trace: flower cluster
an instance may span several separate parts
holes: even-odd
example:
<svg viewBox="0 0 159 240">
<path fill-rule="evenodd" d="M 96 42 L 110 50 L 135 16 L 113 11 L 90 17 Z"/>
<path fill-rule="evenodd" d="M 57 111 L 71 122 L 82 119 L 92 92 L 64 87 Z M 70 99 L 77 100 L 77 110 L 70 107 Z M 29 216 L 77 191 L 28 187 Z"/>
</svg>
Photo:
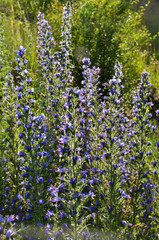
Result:
<svg viewBox="0 0 159 240">
<path fill-rule="evenodd" d="M 44 232 L 40 233 L 47 239 L 105 239 L 105 235 L 110 239 L 157 239 L 157 233 L 155 228 L 157 220 L 155 209 L 155 204 L 157 197 L 157 159 L 152 159 L 153 153 L 149 139 L 149 133 L 156 127 L 152 125 L 150 109 L 153 104 L 149 102 L 150 86 L 147 73 L 142 73 L 139 87 L 134 94 L 133 106 L 129 116 L 124 108 L 122 96 L 122 66 L 117 62 L 114 68 L 114 76 L 108 83 L 104 83 L 102 89 L 99 79 L 100 69 L 92 66 L 89 58 L 83 58 L 83 78 L 81 82 L 81 87 L 73 87 L 72 67 L 70 57 L 70 46 L 71 42 L 70 25 L 71 10 L 69 2 L 64 8 L 62 30 L 62 39 L 59 52 L 51 53 L 55 44 L 51 29 L 43 14 L 39 12 L 38 19 L 38 75 L 36 81 L 31 79 L 25 55 L 25 48 L 20 45 L 16 59 L 17 65 L 15 69 L 16 77 L 9 73 L 6 77 L 3 92 L 3 110 L 2 122 L 4 138 L 0 152 L 0 236 L 13 237 L 17 234 L 21 237 L 26 225 L 33 225 L 40 229 L 44 226 Z M 23 229 L 17 228 L 20 223 Z M 24 233 L 24 238 L 28 237 L 27 233 Z M 159 146 L 157 141 L 155 148 Z"/>
</svg>

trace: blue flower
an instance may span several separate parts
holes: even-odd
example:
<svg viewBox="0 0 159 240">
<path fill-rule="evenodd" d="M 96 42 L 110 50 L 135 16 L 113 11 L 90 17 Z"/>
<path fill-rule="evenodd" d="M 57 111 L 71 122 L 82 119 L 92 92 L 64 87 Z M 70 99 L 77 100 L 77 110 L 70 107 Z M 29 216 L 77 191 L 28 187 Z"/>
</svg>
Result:
<svg viewBox="0 0 159 240">
<path fill-rule="evenodd" d="M 42 156 L 43 154 L 43 152 L 37 152 L 37 156 Z"/>
<path fill-rule="evenodd" d="M 25 69 L 24 72 L 25 75 L 29 74 L 28 73 L 27 69 Z"/>
<path fill-rule="evenodd" d="M 91 212 L 92 212 L 96 210 L 97 208 L 95 206 L 91 206 L 87 209 Z"/>
<path fill-rule="evenodd" d="M 25 134 L 20 132 L 19 133 L 19 138 L 23 138 L 21 137 L 25 136 Z"/>
<path fill-rule="evenodd" d="M 155 165 L 156 167 L 157 161 L 153 161 L 152 164 L 155 168 Z"/>
<path fill-rule="evenodd" d="M 159 149 L 159 142 L 158 140 L 155 144 L 155 147 L 156 145 Z"/>
<path fill-rule="evenodd" d="M 159 113 L 159 110 L 156 110 L 156 114 L 158 117 Z"/>
<path fill-rule="evenodd" d="M 0 233 L 4 232 L 3 231 L 3 227 L 4 226 L 0 225 Z"/>
<path fill-rule="evenodd" d="M 18 155 L 21 156 L 25 156 L 25 152 L 21 151 L 18 151 Z"/>
<path fill-rule="evenodd" d="M 59 217 L 62 218 L 66 217 L 66 213 L 64 212 L 60 212 Z"/>
<path fill-rule="evenodd" d="M 147 155 L 151 155 L 152 154 L 152 150 L 150 148 L 147 153 L 146 151 L 146 153 Z"/>
<path fill-rule="evenodd" d="M 26 49 L 21 45 L 19 49 L 19 51 L 23 52 L 24 53 Z"/>
<path fill-rule="evenodd" d="M 54 198 L 50 200 L 53 202 L 57 202 L 61 201 L 61 198 L 55 197 Z"/>
<path fill-rule="evenodd" d="M 25 215 L 26 219 L 27 220 L 28 220 L 32 219 L 32 215 L 30 215 L 26 213 Z"/>
<path fill-rule="evenodd" d="M 108 206 L 107 207 L 107 211 L 109 212 L 113 211 L 113 208 Z"/>
<path fill-rule="evenodd" d="M 1 213 L 0 216 L 0 222 L 4 221 L 3 220 Z"/>
<path fill-rule="evenodd" d="M 31 150 L 31 146 L 25 146 L 25 150 L 30 151 Z"/>
<path fill-rule="evenodd" d="M 30 107 L 29 106 L 25 106 L 23 109 L 24 112 L 28 112 L 30 109 Z"/>
<path fill-rule="evenodd" d="M 40 199 L 37 201 L 41 204 L 45 203 L 44 202 L 44 199 Z"/>
<path fill-rule="evenodd" d="M 24 194 L 25 198 L 29 198 L 30 194 L 30 192 L 27 192 Z"/>
<path fill-rule="evenodd" d="M 124 219 L 124 221 L 122 221 L 122 225 L 125 225 L 123 226 L 127 225 L 127 223 Z"/>
<path fill-rule="evenodd" d="M 43 164 L 43 167 L 47 168 L 48 166 L 48 165 L 45 161 Z"/>
<path fill-rule="evenodd" d="M 114 181 L 109 181 L 109 184 L 111 187 L 114 186 Z"/>
<path fill-rule="evenodd" d="M 43 177 L 39 177 L 38 180 L 41 184 L 43 181 Z"/>
<path fill-rule="evenodd" d="M 36 222 L 36 225 L 39 227 L 43 227 L 42 223 L 40 222 Z"/>
<path fill-rule="evenodd" d="M 8 222 L 11 222 L 15 220 L 15 216 L 14 215 L 11 215 L 10 217 L 9 215 Z"/>
<path fill-rule="evenodd" d="M 12 229 L 8 229 L 6 232 L 6 237 L 8 238 L 13 234 L 13 230 Z"/>
<path fill-rule="evenodd" d="M 90 59 L 88 58 L 83 58 L 82 62 L 83 62 L 84 65 L 90 66 L 91 64 Z"/>
<path fill-rule="evenodd" d="M 80 197 L 79 196 L 79 195 L 78 191 L 76 191 L 73 197 L 76 198 Z"/>
</svg>

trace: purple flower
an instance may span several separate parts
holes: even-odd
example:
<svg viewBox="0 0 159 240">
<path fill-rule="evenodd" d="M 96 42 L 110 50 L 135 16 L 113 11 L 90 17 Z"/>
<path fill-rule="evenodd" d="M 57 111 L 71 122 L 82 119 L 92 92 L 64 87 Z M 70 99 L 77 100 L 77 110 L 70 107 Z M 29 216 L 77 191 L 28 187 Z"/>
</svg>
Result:
<svg viewBox="0 0 159 240">
<path fill-rule="evenodd" d="M 25 150 L 30 151 L 31 150 L 31 146 L 25 146 Z"/>
<path fill-rule="evenodd" d="M 110 212 L 114 209 L 113 208 L 108 206 L 107 207 L 107 211 Z"/>
<path fill-rule="evenodd" d="M 4 226 L 0 225 L 0 233 L 3 232 L 3 227 Z"/>
<path fill-rule="evenodd" d="M 53 215 L 53 211 L 47 210 L 46 216 L 47 215 L 49 217 Z"/>
<path fill-rule="evenodd" d="M 75 194 L 74 193 L 74 198 L 78 198 L 79 196 L 79 194 L 77 190 Z"/>
<path fill-rule="evenodd" d="M 20 132 L 19 133 L 19 138 L 23 138 L 21 137 L 25 136 L 25 134 Z"/>
<path fill-rule="evenodd" d="M 27 220 L 29 220 L 33 217 L 32 216 L 26 213 L 25 216 Z"/>
<path fill-rule="evenodd" d="M 64 212 L 60 212 L 59 217 L 62 218 L 66 217 L 66 213 Z"/>
<path fill-rule="evenodd" d="M 112 187 L 114 185 L 114 181 L 109 181 L 109 185 Z"/>
<path fill-rule="evenodd" d="M 0 222 L 4 221 L 3 220 L 1 213 L 0 216 Z"/>
<path fill-rule="evenodd" d="M 13 215 L 12 215 L 8 218 L 8 222 L 14 221 L 15 220 L 15 216 Z"/>
<path fill-rule="evenodd" d="M 42 223 L 40 222 L 36 222 L 36 225 L 39 227 L 43 227 Z"/>
<path fill-rule="evenodd" d="M 43 181 L 43 177 L 39 177 L 38 180 L 41 184 Z"/>
<path fill-rule="evenodd" d="M 20 156 L 25 156 L 25 152 L 21 151 L 19 151 L 18 154 Z"/>
<path fill-rule="evenodd" d="M 94 206 L 90 206 L 88 210 L 91 212 L 95 211 L 97 208 Z"/>
<path fill-rule="evenodd" d="M 91 64 L 90 59 L 88 58 L 83 58 L 82 62 L 83 62 L 84 65 L 90 66 Z"/>
<path fill-rule="evenodd" d="M 47 168 L 48 166 L 48 165 L 45 161 L 43 164 L 43 167 Z"/>
<path fill-rule="evenodd" d="M 155 144 L 155 147 L 156 145 L 159 149 L 159 142 L 158 140 Z"/>
<path fill-rule="evenodd" d="M 61 198 L 54 197 L 54 199 L 52 199 L 52 202 L 57 202 L 61 201 Z"/>
<path fill-rule="evenodd" d="M 37 152 L 37 156 L 42 156 L 44 154 L 41 152 Z"/>
<path fill-rule="evenodd" d="M 157 110 L 156 111 L 156 115 L 159 115 L 159 109 Z"/>
<path fill-rule="evenodd" d="M 26 106 L 23 108 L 24 112 L 28 112 L 30 109 L 30 107 L 28 106 Z"/>
<path fill-rule="evenodd" d="M 147 153 L 146 151 L 146 153 L 147 155 L 151 155 L 152 154 L 152 150 L 150 148 Z"/>
<path fill-rule="evenodd" d="M 152 164 L 155 168 L 155 165 L 156 167 L 157 161 L 153 161 Z"/>
<path fill-rule="evenodd" d="M 122 221 L 122 225 L 124 225 L 124 226 L 128 223 L 125 221 L 126 220 Z"/>
<path fill-rule="evenodd" d="M 27 198 L 31 195 L 29 194 L 31 193 L 27 192 L 24 194 L 25 198 Z"/>
<path fill-rule="evenodd" d="M 73 179 L 72 177 L 69 181 L 70 184 L 74 185 L 76 183 L 77 179 L 75 178 Z"/>
<path fill-rule="evenodd" d="M 21 45 L 19 49 L 19 51 L 24 52 L 25 52 L 26 49 Z"/>
<path fill-rule="evenodd" d="M 6 237 L 8 238 L 13 234 L 13 230 L 12 229 L 8 229 L 6 232 Z"/>
<path fill-rule="evenodd" d="M 40 204 L 43 204 L 44 202 L 44 200 L 42 199 L 40 199 L 38 200 Z"/>
<path fill-rule="evenodd" d="M 27 69 L 25 69 L 24 72 L 25 75 L 29 74 L 28 73 Z"/>
</svg>

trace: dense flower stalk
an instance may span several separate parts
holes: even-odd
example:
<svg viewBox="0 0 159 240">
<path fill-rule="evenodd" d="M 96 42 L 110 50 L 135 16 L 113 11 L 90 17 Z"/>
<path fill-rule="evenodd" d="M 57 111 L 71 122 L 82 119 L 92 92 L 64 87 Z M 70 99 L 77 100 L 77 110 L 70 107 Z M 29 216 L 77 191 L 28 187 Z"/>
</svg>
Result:
<svg viewBox="0 0 159 240">
<path fill-rule="evenodd" d="M 150 122 L 151 115 L 149 111 L 152 103 L 147 100 L 150 94 L 150 83 L 148 79 L 148 73 L 142 73 L 141 78 L 139 89 L 134 93 L 134 97 L 131 123 L 128 131 L 130 140 L 128 144 L 129 148 L 129 168 L 131 172 L 130 183 L 128 184 L 133 184 L 129 190 L 129 194 L 131 199 L 130 203 L 131 213 L 132 218 L 129 221 L 131 226 L 136 225 L 137 233 L 140 237 L 144 238 L 148 237 L 155 237 L 153 228 L 152 219 L 154 208 L 154 203 L 156 198 L 154 190 L 156 185 L 153 181 L 153 170 L 149 160 L 152 153 L 151 147 L 151 143 L 148 138 L 149 131 L 155 128 Z M 142 227 L 139 225 L 142 224 Z M 136 223 L 140 222 L 140 224 Z"/>
<path fill-rule="evenodd" d="M 125 147 L 124 140 L 124 119 L 123 109 L 121 105 L 122 103 L 121 91 L 123 87 L 121 81 L 123 76 L 120 64 L 115 64 L 115 74 L 113 78 L 107 83 L 103 85 L 108 87 L 108 91 L 109 95 L 105 97 L 105 101 L 102 103 L 101 126 L 100 142 L 98 147 L 100 150 L 100 169 L 104 169 L 104 172 L 102 176 L 103 185 L 99 187 L 99 191 L 101 196 L 101 202 L 102 206 L 100 215 L 105 217 L 101 220 L 108 232 L 108 236 L 111 238 L 116 236 L 115 231 L 118 236 L 120 234 L 122 223 L 125 220 L 122 212 L 123 210 L 124 201 L 126 197 L 122 197 L 122 183 L 121 178 L 122 174 L 121 172 L 124 165 L 124 161 L 122 156 L 124 152 Z M 116 229 L 120 229 L 118 233 Z M 105 188 L 102 186 L 105 185 Z"/>
<path fill-rule="evenodd" d="M 52 53 L 52 49 L 55 45 L 55 42 L 53 37 L 52 36 L 51 27 L 45 19 L 43 14 L 40 12 L 38 15 L 38 23 L 37 21 L 38 27 L 38 39 L 37 37 L 38 43 L 38 58 L 39 68 L 38 72 L 39 72 L 38 78 L 37 80 L 39 84 L 38 89 L 39 87 L 39 93 L 42 99 L 41 98 L 42 107 L 48 111 L 50 110 L 50 100 L 51 94 L 56 94 L 55 89 L 55 80 L 54 76 L 55 72 L 54 55 Z"/>
</svg>

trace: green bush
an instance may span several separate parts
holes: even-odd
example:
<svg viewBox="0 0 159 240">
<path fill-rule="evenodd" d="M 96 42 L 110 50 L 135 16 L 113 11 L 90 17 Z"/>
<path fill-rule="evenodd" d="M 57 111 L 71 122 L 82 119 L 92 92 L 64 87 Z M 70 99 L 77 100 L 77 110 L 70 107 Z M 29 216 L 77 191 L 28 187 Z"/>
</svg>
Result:
<svg viewBox="0 0 159 240">
<path fill-rule="evenodd" d="M 151 41 L 149 32 L 143 24 L 142 19 L 144 7 L 134 11 L 134 6 L 137 1 L 109 0 L 98 1 L 92 0 L 86 1 L 82 0 L 75 5 L 75 14 L 73 17 L 73 25 L 72 29 L 73 37 L 73 46 L 75 53 L 77 47 L 83 47 L 88 50 L 92 60 L 92 64 L 97 64 L 101 70 L 101 80 L 104 81 L 110 79 L 113 74 L 113 67 L 117 58 L 125 67 L 124 75 L 127 80 L 124 84 L 126 85 L 126 90 L 130 89 L 136 82 L 140 75 L 140 73 L 146 66 L 149 60 L 150 56 Z M 76 63 L 79 72 L 79 61 L 76 57 Z M 134 82 L 130 82 L 130 75 L 133 76 Z"/>
</svg>

